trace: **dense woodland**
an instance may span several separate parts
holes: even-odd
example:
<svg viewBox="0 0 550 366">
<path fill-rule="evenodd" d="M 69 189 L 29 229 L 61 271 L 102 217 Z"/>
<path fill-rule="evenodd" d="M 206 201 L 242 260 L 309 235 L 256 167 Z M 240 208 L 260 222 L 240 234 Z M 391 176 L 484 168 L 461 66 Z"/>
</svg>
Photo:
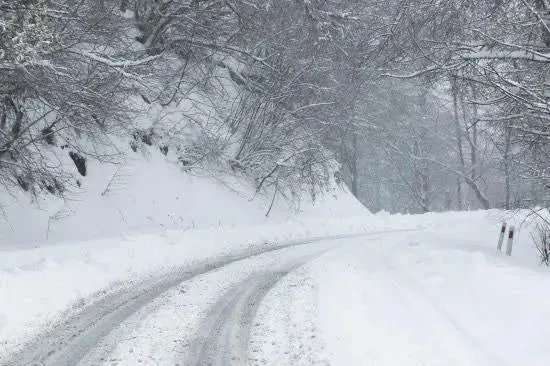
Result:
<svg viewBox="0 0 550 366">
<path fill-rule="evenodd" d="M 116 162 L 118 156 L 147 147 L 175 155 L 185 170 L 225 169 L 254 180 L 258 191 L 277 192 L 292 200 L 305 191 L 315 195 L 325 190 L 332 175 L 345 184 L 372 211 L 410 212 L 546 206 L 549 198 L 550 80 L 550 0 L 539 0 L 127 0 L 0 0 L 0 181 L 6 191 L 21 189 L 33 194 L 51 194 L 61 196 L 78 185 L 78 180 L 66 172 L 63 157 L 68 155 L 84 176 L 88 159 Z M 146 126 L 139 119 L 152 107 L 169 111 L 178 110 L 184 116 L 166 123 L 161 118 Z"/>
</svg>

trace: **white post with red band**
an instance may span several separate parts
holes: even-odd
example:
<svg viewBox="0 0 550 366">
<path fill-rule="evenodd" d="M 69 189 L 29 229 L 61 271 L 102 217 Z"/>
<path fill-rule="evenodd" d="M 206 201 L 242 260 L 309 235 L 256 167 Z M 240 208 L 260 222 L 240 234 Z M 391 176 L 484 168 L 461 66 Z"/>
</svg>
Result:
<svg viewBox="0 0 550 366">
<path fill-rule="evenodd" d="M 506 229 L 506 222 L 503 222 L 501 229 L 498 243 L 497 248 L 498 251 L 501 251 L 505 235 Z"/>
<path fill-rule="evenodd" d="M 511 257 L 514 234 L 515 229 L 513 225 L 511 225 L 509 230 L 508 241 L 507 243 L 506 254 Z"/>
</svg>

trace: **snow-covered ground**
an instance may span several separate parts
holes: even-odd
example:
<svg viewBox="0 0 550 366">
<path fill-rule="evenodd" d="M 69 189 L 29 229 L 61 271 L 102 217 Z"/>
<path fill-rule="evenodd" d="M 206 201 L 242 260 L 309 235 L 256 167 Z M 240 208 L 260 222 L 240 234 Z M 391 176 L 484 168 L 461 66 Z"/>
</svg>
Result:
<svg viewBox="0 0 550 366">
<path fill-rule="evenodd" d="M 267 340 L 279 338 L 281 321 L 291 321 L 297 327 L 289 339 L 296 339 L 296 364 L 316 364 L 321 361 L 336 365 L 366 364 L 362 361 L 391 365 L 400 360 L 423 360 L 425 365 L 448 364 L 507 364 L 516 364 L 528 358 L 530 365 L 542 365 L 550 355 L 544 346 L 547 334 L 550 299 L 545 290 L 550 284 L 550 273 L 537 265 L 536 254 L 526 233 L 520 233 L 511 258 L 495 251 L 502 211 L 479 212 L 432 214 L 416 216 L 365 215 L 346 218 L 327 217 L 261 225 L 222 227 L 205 230 L 170 231 L 159 234 L 146 234 L 2 252 L 0 277 L 0 337 L 4 356 L 69 313 L 76 311 L 122 286 L 128 286 L 151 274 L 233 253 L 245 253 L 253 248 L 274 246 L 300 239 L 330 235 L 411 229 L 374 240 L 355 238 L 353 246 L 346 244 L 282 279 L 261 303 L 258 316 L 268 327 L 255 343 L 266 345 L 253 358 L 279 360 L 276 343 Z M 296 314 L 286 312 L 285 318 L 278 319 L 274 314 L 291 303 Z M 309 337 L 307 348 L 320 349 L 313 360 L 309 351 L 300 349 Z M 265 315 L 265 307 L 271 308 L 271 315 Z"/>
<path fill-rule="evenodd" d="M 185 174 L 159 154 L 152 153 L 146 160 L 139 159 L 124 166 L 125 172 L 107 194 L 103 194 L 118 166 L 86 179 L 82 199 L 65 203 L 42 197 L 39 210 L 20 197 L 3 206 L 8 218 L 1 223 L 0 273 L 0 362 L 37 334 L 55 326 L 57 322 L 120 289 L 127 288 L 149 277 L 229 255 L 240 255 L 312 238 L 406 230 L 373 240 L 362 239 L 342 240 L 341 247 L 280 278 L 262 301 L 258 309 L 261 327 L 252 331 L 251 362 L 288 359 L 291 364 L 377 365 L 421 362 L 425 365 L 478 364 L 518 364 L 541 365 L 550 357 L 545 342 L 548 338 L 550 307 L 550 273 L 540 266 L 527 228 L 518 231 L 512 258 L 495 251 L 501 220 L 520 221 L 498 210 L 455 213 L 416 215 L 371 214 L 355 201 L 347 191 L 339 188 L 315 203 L 304 199 L 298 212 L 279 200 L 268 218 L 264 216 L 271 197 L 257 197 L 252 201 L 253 189 L 236 180 L 217 180 Z M 290 342 L 286 347 L 273 340 L 285 338 Z M 281 317 L 283 309 L 293 309 Z"/>
<path fill-rule="evenodd" d="M 261 326 L 255 329 L 250 344 L 250 359 L 252 364 L 273 365 L 279 364 L 306 365 L 317 364 L 350 365 L 547 365 L 550 358 L 548 339 L 550 332 L 550 270 L 536 265 L 534 249 L 530 247 L 524 232 L 516 244 L 517 256 L 509 257 L 495 250 L 497 234 L 492 222 L 499 212 L 484 212 L 433 214 L 409 218 L 425 222 L 425 229 L 404 233 L 395 233 L 381 236 L 376 239 L 354 239 L 314 260 L 280 281 L 266 297 L 258 311 L 257 321 Z M 254 345 L 260 351 L 252 352 Z M 527 253 L 532 255 L 530 264 Z"/>
<path fill-rule="evenodd" d="M 479 242 L 479 246 L 464 246 L 464 239 L 457 237 L 412 233 L 401 237 L 394 237 L 379 243 L 371 243 L 335 251 L 312 265 L 308 276 L 313 278 L 318 297 L 318 321 L 321 337 L 326 342 L 328 358 L 333 365 L 524 365 L 539 366 L 547 365 L 550 358 L 548 343 L 550 324 L 550 272 L 528 266 L 495 252 L 492 247 Z"/>
<path fill-rule="evenodd" d="M 280 245 L 285 242 L 318 236 L 356 233 L 368 230 L 385 230 L 384 222 L 371 223 L 364 219 L 370 214 L 344 190 L 337 188 L 332 194 L 313 204 L 305 200 L 299 211 L 289 208 L 284 201 L 278 201 L 269 217 L 264 217 L 270 198 L 260 196 L 251 201 L 254 191 L 237 181 L 227 182 L 184 174 L 175 165 L 165 161 L 160 154 L 150 156 L 149 161 L 138 161 L 124 167 L 132 172 L 107 195 L 101 194 L 114 173 L 102 167 L 101 174 L 91 174 L 81 200 L 64 203 L 49 197 L 42 197 L 39 209 L 27 203 L 28 199 L 22 195 L 3 207 L 8 217 L 0 225 L 3 237 L 0 244 L 0 358 L 17 348 L 37 333 L 53 325 L 55 321 L 120 288 L 136 283 L 149 276 L 223 255 L 247 252 L 254 248 Z M 65 209 L 71 213 L 52 222 L 51 216 Z"/>
</svg>

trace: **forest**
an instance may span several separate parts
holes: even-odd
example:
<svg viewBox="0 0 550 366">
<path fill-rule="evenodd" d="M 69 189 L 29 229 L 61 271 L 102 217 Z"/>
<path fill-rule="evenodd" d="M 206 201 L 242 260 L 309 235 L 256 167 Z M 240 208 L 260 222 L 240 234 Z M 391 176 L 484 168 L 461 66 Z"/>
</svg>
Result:
<svg viewBox="0 0 550 366">
<path fill-rule="evenodd" d="M 116 163 L 118 157 L 148 146 L 176 156 L 184 171 L 223 169 L 253 180 L 257 191 L 275 192 L 293 201 L 304 192 L 317 196 L 329 187 L 332 177 L 348 186 L 352 193 L 372 211 L 420 213 L 434 211 L 500 208 L 509 209 L 548 207 L 550 120 L 550 0 L 162 0 L 0 0 L 0 181 L 5 191 L 23 190 L 32 195 L 49 194 L 62 197 L 81 182 L 66 171 L 62 156 L 69 156 L 84 177 L 88 159 Z M 157 118 L 145 124 L 143 116 L 153 108 L 165 117 L 178 111 L 178 118 Z"/>
</svg>

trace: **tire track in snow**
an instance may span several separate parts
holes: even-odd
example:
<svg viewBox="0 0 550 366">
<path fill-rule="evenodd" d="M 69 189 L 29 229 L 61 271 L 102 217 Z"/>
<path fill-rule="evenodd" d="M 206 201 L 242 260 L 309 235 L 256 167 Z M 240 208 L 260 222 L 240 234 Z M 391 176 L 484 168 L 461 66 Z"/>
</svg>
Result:
<svg viewBox="0 0 550 366">
<path fill-rule="evenodd" d="M 190 365 L 227 366 L 248 365 L 248 348 L 252 327 L 256 326 L 255 321 L 258 309 L 262 301 L 271 289 L 285 276 L 332 249 L 321 249 L 317 253 L 307 255 L 298 260 L 294 260 L 276 271 L 261 271 L 253 274 L 236 286 L 211 307 L 207 317 L 196 335 L 195 343 L 192 347 L 188 360 L 183 364 Z"/>
<path fill-rule="evenodd" d="M 193 347 L 192 356 L 187 364 L 194 365 L 215 365 L 219 366 L 234 365 L 245 365 L 248 361 L 248 345 L 250 334 L 259 305 L 269 291 L 287 272 L 274 272 L 255 275 L 240 284 L 229 294 L 213 306 L 205 323 L 198 334 L 196 343 Z"/>
<path fill-rule="evenodd" d="M 411 293 L 424 301 L 422 302 L 430 307 L 439 317 L 442 321 L 446 322 L 450 329 L 453 329 L 460 338 L 480 355 L 490 362 L 495 365 L 510 366 L 510 363 L 505 360 L 488 349 L 478 340 L 476 336 L 465 327 L 462 326 L 457 319 L 440 304 L 440 302 L 435 299 L 424 291 L 419 284 L 412 281 L 404 276 L 400 276 L 399 278 L 394 277 L 394 286 L 397 290 L 404 293 L 403 284 L 409 288 L 409 297 Z"/>
<path fill-rule="evenodd" d="M 394 294 L 399 297 L 402 303 L 409 304 L 408 308 L 421 318 L 421 313 L 426 314 L 433 312 L 441 322 L 440 324 L 455 333 L 458 338 L 462 340 L 464 344 L 468 345 L 483 359 L 484 359 L 492 365 L 499 365 L 508 366 L 511 364 L 488 349 L 478 340 L 476 336 L 465 327 L 461 325 L 457 318 L 447 311 L 439 301 L 425 291 L 421 283 L 413 280 L 414 276 L 410 275 L 407 271 L 395 271 L 399 266 L 392 257 L 386 253 L 379 256 L 385 262 L 388 269 L 387 273 L 390 274 L 389 281 Z M 425 306 L 419 306 L 420 303 Z"/>
<path fill-rule="evenodd" d="M 43 365 L 52 366 L 76 365 L 84 357 L 104 338 L 113 330 L 136 312 L 156 298 L 174 287 L 197 276 L 207 273 L 244 259 L 290 247 L 305 245 L 321 241 L 380 235 L 390 233 L 413 231 L 405 229 L 399 230 L 319 237 L 286 243 L 266 248 L 260 248 L 221 257 L 213 261 L 204 261 L 189 267 L 179 269 L 167 274 L 152 278 L 113 293 L 92 304 L 76 314 L 60 322 L 47 333 L 38 336 L 20 351 L 12 355 L 6 362 L 5 366 Z"/>
</svg>

